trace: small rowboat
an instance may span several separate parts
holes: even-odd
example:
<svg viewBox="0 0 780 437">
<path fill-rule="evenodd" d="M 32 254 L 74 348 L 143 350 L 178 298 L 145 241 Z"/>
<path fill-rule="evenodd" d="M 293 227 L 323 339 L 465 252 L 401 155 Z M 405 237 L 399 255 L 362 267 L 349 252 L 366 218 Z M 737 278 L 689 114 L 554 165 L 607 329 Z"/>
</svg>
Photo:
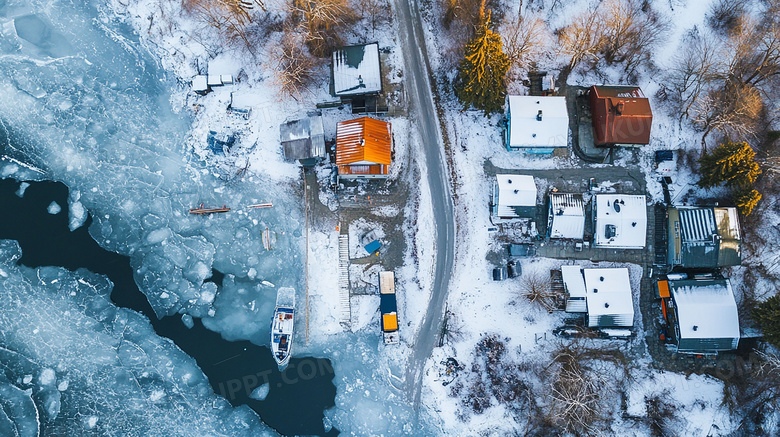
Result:
<svg viewBox="0 0 780 437">
<path fill-rule="evenodd" d="M 197 208 L 191 208 L 189 211 L 190 214 L 199 215 L 204 215 L 216 213 L 221 213 L 228 212 L 232 210 L 224 205 L 220 208 L 204 208 L 204 206 L 201 202 L 201 205 Z"/>
</svg>

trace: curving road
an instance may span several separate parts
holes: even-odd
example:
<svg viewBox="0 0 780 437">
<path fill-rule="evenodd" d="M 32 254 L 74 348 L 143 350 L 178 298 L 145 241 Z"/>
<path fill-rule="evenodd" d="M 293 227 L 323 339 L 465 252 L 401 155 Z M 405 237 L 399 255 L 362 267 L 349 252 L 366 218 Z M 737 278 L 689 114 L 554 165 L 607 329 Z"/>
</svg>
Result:
<svg viewBox="0 0 780 437">
<path fill-rule="evenodd" d="M 430 82 L 429 66 L 421 18 L 416 0 L 395 0 L 402 49 L 405 67 L 406 94 L 409 100 L 410 111 L 416 121 L 423 153 L 422 157 L 426 163 L 436 230 L 435 242 L 437 250 L 432 292 L 423 322 L 417 335 L 413 354 L 409 362 L 406 377 L 406 389 L 413 403 L 415 410 L 419 411 L 423 372 L 424 366 L 438 340 L 443 320 L 445 304 L 453 265 L 455 233 L 453 201 L 444 158 L 442 138 Z"/>
</svg>

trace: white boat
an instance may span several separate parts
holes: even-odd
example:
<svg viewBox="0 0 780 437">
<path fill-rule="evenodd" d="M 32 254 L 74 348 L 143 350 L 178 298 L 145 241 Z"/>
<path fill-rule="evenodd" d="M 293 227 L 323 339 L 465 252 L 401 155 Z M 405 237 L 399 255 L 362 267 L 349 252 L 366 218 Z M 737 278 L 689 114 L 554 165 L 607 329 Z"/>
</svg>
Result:
<svg viewBox="0 0 780 437">
<path fill-rule="evenodd" d="M 271 325 L 271 348 L 274 358 L 282 371 L 288 365 L 292 351 L 295 305 L 295 290 L 291 288 L 281 288 L 278 290 L 275 310 Z"/>
</svg>

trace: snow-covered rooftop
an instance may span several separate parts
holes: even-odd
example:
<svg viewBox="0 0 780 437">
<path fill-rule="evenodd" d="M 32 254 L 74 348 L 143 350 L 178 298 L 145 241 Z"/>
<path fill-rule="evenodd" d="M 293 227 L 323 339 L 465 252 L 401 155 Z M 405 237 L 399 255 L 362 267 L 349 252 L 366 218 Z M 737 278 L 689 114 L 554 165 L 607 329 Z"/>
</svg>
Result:
<svg viewBox="0 0 780 437">
<path fill-rule="evenodd" d="M 382 92 L 382 86 L 378 42 L 365 45 L 359 45 L 342 47 L 333 51 L 332 56 L 333 91 L 336 96 L 358 95 Z"/>
<path fill-rule="evenodd" d="M 551 238 L 574 239 L 582 239 L 584 235 L 584 227 L 585 221 L 584 204 L 582 196 L 578 194 L 550 193 L 550 217 L 551 221 L 549 234 Z"/>
<path fill-rule="evenodd" d="M 582 268 L 579 266 L 569 266 L 565 265 L 561 266 L 562 278 L 565 287 L 570 297 L 586 297 L 586 292 L 584 278 L 582 272 Z"/>
<path fill-rule="evenodd" d="M 565 98 L 561 96 L 550 97 L 528 96 L 507 96 L 509 132 L 508 147 L 513 148 L 551 148 L 568 146 L 568 132 L 569 128 L 568 115 Z"/>
<path fill-rule="evenodd" d="M 647 215 L 646 199 L 644 195 L 599 194 L 595 196 L 595 246 L 605 246 L 613 248 L 638 249 L 644 248 L 646 243 Z"/>
<path fill-rule="evenodd" d="M 602 269 L 583 269 L 585 283 L 589 322 L 589 326 L 597 326 L 595 321 L 601 316 L 611 316 L 614 326 L 633 326 L 634 311 L 633 300 L 629 275 L 627 268 L 610 268 Z"/>
<path fill-rule="evenodd" d="M 517 216 L 515 207 L 536 207 L 537 190 L 533 176 L 525 175 L 511 175 L 497 174 L 496 180 L 498 191 L 497 215 L 500 217 L 513 217 Z"/>
<path fill-rule="evenodd" d="M 681 338 L 699 338 L 703 339 L 714 338 L 740 338 L 740 332 L 737 308 L 729 279 L 724 280 L 704 281 L 669 281 L 669 287 L 677 307 L 677 314 Z"/>
</svg>

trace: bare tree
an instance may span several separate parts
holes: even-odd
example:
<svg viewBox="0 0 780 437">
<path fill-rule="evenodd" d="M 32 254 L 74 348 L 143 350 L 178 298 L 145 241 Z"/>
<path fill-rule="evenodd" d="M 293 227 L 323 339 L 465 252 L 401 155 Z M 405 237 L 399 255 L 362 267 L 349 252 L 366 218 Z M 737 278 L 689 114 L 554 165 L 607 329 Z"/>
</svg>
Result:
<svg viewBox="0 0 780 437">
<path fill-rule="evenodd" d="M 607 64 L 624 63 L 626 73 L 632 74 L 639 64 L 650 60 L 654 48 L 668 30 L 668 25 L 656 15 L 649 5 L 643 5 L 637 0 L 607 0 L 601 7 L 599 15 L 603 28 L 603 35 L 601 51 Z"/>
<path fill-rule="evenodd" d="M 392 16 L 392 11 L 390 10 L 390 6 L 387 0 L 353 0 L 353 8 L 358 16 L 367 24 L 370 25 L 373 36 L 380 25 L 389 21 Z"/>
<path fill-rule="evenodd" d="M 590 9 L 575 16 L 573 21 L 570 25 L 558 30 L 558 40 L 560 53 L 570 58 L 568 67 L 571 71 L 577 65 L 584 60 L 590 59 L 594 62 L 598 60 L 598 54 L 601 48 L 604 36 L 601 28 L 602 24 L 597 9 Z"/>
<path fill-rule="evenodd" d="M 284 34 L 280 45 L 277 51 L 277 80 L 280 85 L 281 92 L 286 95 L 293 97 L 300 97 L 308 88 L 312 80 L 317 63 L 309 53 L 301 35 L 293 32 L 288 29 Z"/>
<path fill-rule="evenodd" d="M 701 34 L 696 30 L 687 34 L 673 59 L 671 68 L 667 69 L 665 77 L 665 88 L 673 95 L 669 96 L 677 108 L 680 123 L 685 118 L 689 118 L 692 107 L 703 93 L 717 80 L 723 67 L 720 61 L 721 53 L 717 42 L 711 35 Z"/>
<path fill-rule="evenodd" d="M 754 18 L 746 17 L 741 25 L 733 31 L 726 44 L 729 57 L 728 72 L 731 79 L 746 85 L 757 86 L 769 78 L 780 74 L 780 24 L 771 23 L 763 25 Z"/>
<path fill-rule="evenodd" d="M 520 15 L 507 14 L 502 22 L 499 30 L 503 41 L 504 52 L 508 57 L 510 64 L 509 76 L 515 79 L 519 78 L 521 71 L 527 69 L 530 64 L 545 53 L 549 43 L 549 33 L 546 25 L 542 19 L 537 16 L 524 17 Z"/>
<path fill-rule="evenodd" d="M 549 276 L 545 275 L 544 271 L 536 269 L 524 272 L 520 279 L 520 294 L 532 303 L 538 305 L 547 310 L 551 311 L 557 307 L 556 293 L 551 292 Z"/>
<path fill-rule="evenodd" d="M 198 15 L 204 19 L 209 25 L 217 29 L 222 33 L 229 38 L 236 38 L 241 40 L 245 43 L 247 47 L 251 47 L 246 31 L 247 26 L 251 23 L 252 19 L 251 13 L 256 5 L 265 11 L 265 5 L 263 0 L 182 0 L 182 4 L 185 10 Z"/>
<path fill-rule="evenodd" d="M 763 101 L 759 92 L 756 88 L 751 86 L 727 82 L 725 87 L 721 89 L 715 89 L 698 99 L 693 109 L 695 113 L 693 121 L 703 129 L 702 146 L 706 148 L 706 138 L 712 130 L 717 130 L 734 138 L 744 138 L 754 135 L 764 108 Z"/>
<path fill-rule="evenodd" d="M 341 44 L 340 32 L 344 26 L 354 20 L 355 14 L 347 0 L 291 0 L 289 7 L 290 15 L 298 25 L 312 54 L 319 57 L 327 57 L 336 46 Z"/>
<path fill-rule="evenodd" d="M 619 372 L 620 368 L 625 365 L 625 357 L 617 349 L 588 347 L 584 342 L 576 341 L 569 343 L 561 343 L 555 351 L 551 361 L 547 368 L 547 378 L 550 389 L 550 407 L 548 411 L 548 419 L 564 432 L 575 434 L 589 434 L 598 430 L 597 422 L 609 415 L 609 402 L 617 397 L 618 387 L 628 371 Z"/>
</svg>

